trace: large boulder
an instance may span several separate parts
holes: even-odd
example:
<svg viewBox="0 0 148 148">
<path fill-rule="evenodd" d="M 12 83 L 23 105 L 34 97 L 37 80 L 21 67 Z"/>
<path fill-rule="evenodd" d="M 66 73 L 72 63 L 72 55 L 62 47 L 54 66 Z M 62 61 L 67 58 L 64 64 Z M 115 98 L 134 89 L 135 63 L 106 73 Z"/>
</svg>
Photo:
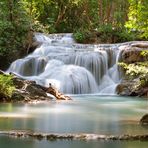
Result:
<svg viewBox="0 0 148 148">
<path fill-rule="evenodd" d="M 148 98 L 148 87 L 146 86 L 142 87 L 138 87 L 139 81 L 138 83 L 139 79 L 135 79 L 133 80 L 124 80 L 119 84 L 118 84 L 116 88 L 116 92 L 118 95 L 125 96 L 140 96 L 140 97 L 142 96 Z"/>
<path fill-rule="evenodd" d="M 13 83 L 16 89 L 14 90 L 10 99 L 12 101 L 23 101 L 40 100 L 49 100 L 53 98 L 48 96 L 47 95 L 46 90 L 48 89 L 43 86 L 38 85 L 35 81 L 32 81 L 26 80 L 13 73 L 11 73 L 12 77 Z"/>
<path fill-rule="evenodd" d="M 35 81 L 26 80 L 21 77 L 18 75 L 14 73 L 9 73 L 11 74 L 13 83 L 16 89 L 13 92 L 11 97 L 5 96 L 5 95 L 1 93 L 0 96 L 0 101 L 24 101 L 41 100 L 50 100 L 54 98 L 54 97 L 59 100 L 70 100 L 71 98 L 61 93 L 57 90 L 53 88 L 55 91 L 55 93 L 54 94 L 49 91 L 49 88 L 42 86 L 38 84 L 37 85 Z M 7 75 L 9 74 L 7 74 L 0 70 L 0 74 Z M 48 92 L 49 94 L 50 92 L 51 96 L 47 95 Z"/>
<path fill-rule="evenodd" d="M 117 85 L 116 89 L 116 93 L 123 96 L 137 96 L 138 95 L 137 90 L 135 86 L 137 85 L 137 79 L 136 81 L 134 80 L 135 81 L 130 80 L 132 81 L 128 80 L 124 80 L 119 84 Z"/>
<path fill-rule="evenodd" d="M 141 76 L 139 75 L 134 76 L 130 77 L 131 76 L 126 76 L 125 71 L 125 69 L 121 68 L 123 73 L 122 76 L 123 80 L 121 82 L 117 87 L 116 90 L 117 94 L 121 95 L 130 96 L 143 96 L 148 97 L 148 88 L 147 84 L 143 85 L 139 85 L 141 84 Z M 136 41 L 138 42 L 132 42 L 128 45 L 120 46 L 121 51 L 120 54 L 119 58 L 119 62 L 123 62 L 127 64 L 133 64 L 137 65 L 139 61 L 140 62 L 143 62 L 145 64 L 148 60 L 148 56 L 144 56 L 142 55 L 142 51 L 148 51 L 148 42 L 140 42 Z"/>
<path fill-rule="evenodd" d="M 148 61 L 148 57 L 146 56 L 144 56 L 146 57 L 142 56 L 141 52 L 144 50 L 148 50 L 144 48 L 143 48 L 128 46 L 126 46 L 122 51 L 121 58 L 121 62 L 124 62 L 128 64 L 137 62 L 141 62 Z"/>
<path fill-rule="evenodd" d="M 47 96 L 46 92 L 42 89 L 37 86 L 39 85 L 34 84 L 30 83 L 32 84 L 28 84 L 26 88 L 26 91 L 32 96 L 40 96 L 47 97 Z"/>
</svg>

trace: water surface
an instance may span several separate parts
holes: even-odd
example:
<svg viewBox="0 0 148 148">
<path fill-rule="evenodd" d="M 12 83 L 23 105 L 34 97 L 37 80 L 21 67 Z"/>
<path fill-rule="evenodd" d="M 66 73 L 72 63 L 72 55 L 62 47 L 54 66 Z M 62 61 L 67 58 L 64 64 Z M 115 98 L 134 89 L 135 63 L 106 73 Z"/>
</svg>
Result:
<svg viewBox="0 0 148 148">
<path fill-rule="evenodd" d="M 148 130 L 143 127 L 139 125 L 139 121 L 142 116 L 147 113 L 148 105 L 147 100 L 142 99 L 134 98 L 107 96 L 107 97 L 90 95 L 90 96 L 84 95 L 86 96 L 73 96 L 73 101 L 61 101 L 55 102 L 57 101 L 46 102 L 35 104 L 14 104 L 8 103 L 4 104 L 0 104 L 0 130 L 10 130 L 14 129 L 23 130 L 30 130 L 38 132 L 55 133 L 85 133 L 108 134 L 138 134 L 147 133 Z"/>
<path fill-rule="evenodd" d="M 148 103 L 146 99 L 135 98 L 127 97 L 107 96 L 89 95 L 73 96 L 72 95 L 73 101 L 59 101 L 43 102 L 35 104 L 20 104 L 4 103 L 0 104 L 0 130 L 26 130 L 38 132 L 49 133 L 90 133 L 111 135 L 130 134 L 148 134 L 148 128 L 142 127 L 139 123 L 140 118 L 145 114 L 148 113 Z M 40 141 L 29 138 L 24 139 L 22 138 L 6 137 L 8 136 L 0 135 L 0 144 L 3 148 L 11 147 L 13 148 L 18 147 L 36 148 L 45 147 L 55 147 L 68 148 L 73 148 L 77 147 L 86 148 L 97 148 L 98 146 L 102 148 L 106 147 L 117 148 L 128 148 L 135 147 L 133 148 L 146 147 L 148 142 L 132 141 L 82 141 L 76 140 L 72 141 L 64 140 L 60 141 L 60 140 L 52 142 L 44 140 Z"/>
<path fill-rule="evenodd" d="M 61 147 L 59 148 L 147 148 L 148 142 L 144 141 L 76 141 L 78 140 L 71 141 L 65 140 L 51 141 L 41 140 L 43 141 L 34 140 L 30 138 L 29 139 L 25 139 L 9 137 L 1 136 L 0 139 L 0 146 L 3 148 L 23 148 L 57 148 Z"/>
</svg>

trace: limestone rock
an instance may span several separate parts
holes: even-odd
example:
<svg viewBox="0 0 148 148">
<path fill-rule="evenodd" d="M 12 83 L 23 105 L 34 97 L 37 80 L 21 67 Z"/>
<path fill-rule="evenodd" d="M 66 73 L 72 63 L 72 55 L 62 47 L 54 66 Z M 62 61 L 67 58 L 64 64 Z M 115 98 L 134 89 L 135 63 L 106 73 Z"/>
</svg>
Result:
<svg viewBox="0 0 148 148">
<path fill-rule="evenodd" d="M 13 78 L 13 83 L 17 89 L 22 89 L 22 88 L 24 85 L 24 79 L 16 77 Z"/>
<path fill-rule="evenodd" d="M 62 100 L 70 100 L 71 98 L 67 96 L 66 96 L 58 91 L 58 90 L 55 89 L 55 94 L 54 94 L 50 92 L 49 92 L 49 88 L 47 88 L 43 86 L 37 84 L 35 83 L 37 82 L 33 81 L 26 80 L 20 77 L 15 74 L 11 74 L 13 75 L 13 81 L 16 88 L 16 89 L 13 94 L 11 98 L 11 100 L 17 101 L 21 101 L 25 100 L 23 101 L 39 100 L 50 100 L 54 98 L 52 97 L 47 95 L 47 93 L 49 93 L 53 95 L 57 98 L 55 99 Z"/>
<path fill-rule="evenodd" d="M 116 89 L 116 93 L 123 96 L 137 96 L 138 94 L 135 86 L 137 85 L 137 81 L 139 80 L 134 81 L 136 80 L 131 81 L 133 80 L 129 81 L 131 80 L 124 80 L 119 84 L 117 85 Z"/>
<path fill-rule="evenodd" d="M 144 42 L 139 42 L 131 44 L 132 48 L 133 47 L 146 48 L 148 48 L 148 43 Z"/>
<path fill-rule="evenodd" d="M 144 49 L 140 49 L 142 48 L 127 46 L 129 47 L 124 48 L 126 49 L 122 51 L 122 55 L 121 56 L 122 62 L 128 63 L 128 64 L 137 62 L 141 62 L 148 61 L 148 57 L 144 57 L 141 55 L 141 51 L 145 50 Z"/>
<path fill-rule="evenodd" d="M 140 42 L 136 41 L 138 42 L 132 42 L 128 45 L 121 46 L 120 49 L 121 50 L 119 58 L 120 59 L 119 62 L 123 62 L 127 64 L 135 63 L 136 64 L 138 62 L 147 62 L 148 60 L 148 56 L 144 56 L 140 53 L 143 52 L 141 51 L 148 50 L 148 42 Z M 116 90 L 117 94 L 121 95 L 130 96 L 141 96 L 148 97 L 148 86 L 144 85 L 145 86 L 141 85 L 141 86 L 139 85 L 141 80 L 140 81 L 140 76 L 130 77 L 132 78 L 126 77 L 125 72 L 125 70 L 121 68 L 123 73 L 122 76 L 123 80 L 121 82 L 117 87 Z"/>
<path fill-rule="evenodd" d="M 13 101 L 24 101 L 39 100 L 49 100 L 53 98 L 48 96 L 47 97 L 46 90 L 47 88 L 44 87 L 37 84 L 35 83 L 37 82 L 33 81 L 26 80 L 20 77 L 15 74 L 12 74 L 13 78 L 13 82 L 16 88 L 16 89 L 13 93 L 11 99 Z"/>
<path fill-rule="evenodd" d="M 124 80 L 119 84 L 118 84 L 116 88 L 116 92 L 118 95 L 125 96 L 140 96 L 140 97 L 142 96 L 148 98 L 148 88 L 147 86 L 143 87 L 136 87 L 138 83 L 139 80 L 137 79 L 133 79 L 135 80 Z"/>
<path fill-rule="evenodd" d="M 40 96 L 47 97 L 47 96 L 46 92 L 42 90 L 42 89 L 37 87 L 36 84 L 30 84 L 26 87 L 26 91 L 32 96 Z"/>
<path fill-rule="evenodd" d="M 12 97 L 11 95 L 12 101 L 23 101 L 27 98 L 24 96 L 26 96 L 25 92 L 23 92 L 19 90 L 15 90 L 12 95 Z"/>
</svg>

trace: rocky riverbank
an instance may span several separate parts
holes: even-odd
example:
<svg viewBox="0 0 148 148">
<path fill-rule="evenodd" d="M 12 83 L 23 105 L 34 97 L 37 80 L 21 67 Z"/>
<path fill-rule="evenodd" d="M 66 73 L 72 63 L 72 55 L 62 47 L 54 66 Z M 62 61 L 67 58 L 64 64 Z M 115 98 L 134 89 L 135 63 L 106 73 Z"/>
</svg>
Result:
<svg viewBox="0 0 148 148">
<path fill-rule="evenodd" d="M 12 79 L 15 89 L 10 97 L 4 94 L 0 95 L 0 101 L 3 102 L 26 102 L 39 101 L 48 101 L 54 99 L 54 98 L 60 100 L 70 100 L 71 98 L 67 96 L 66 96 L 58 91 L 54 88 L 53 89 L 54 93 L 49 92 L 49 88 L 42 86 L 35 83 L 37 82 L 33 81 L 26 80 L 15 74 L 11 73 Z M 9 75 L 2 71 L 0 71 L 0 74 L 5 75 Z M 47 93 L 51 94 L 50 97 Z"/>
<path fill-rule="evenodd" d="M 122 71 L 123 78 L 120 84 L 116 87 L 117 94 L 127 96 L 143 96 L 148 98 L 148 55 L 144 56 L 143 56 L 142 52 L 145 51 L 147 52 L 148 50 L 148 42 L 140 43 L 141 42 L 137 43 L 122 47 L 122 51 L 120 55 L 120 62 L 122 62 L 128 65 L 131 64 L 133 64 L 133 67 L 131 67 L 131 71 L 134 72 L 134 73 L 130 75 L 130 73 L 128 70 L 129 75 L 127 75 L 125 74 L 126 70 L 121 68 L 120 70 Z M 140 66 L 138 70 L 138 64 L 140 63 L 140 65 L 144 65 L 145 69 L 144 76 L 144 81 L 141 77 L 142 74 L 140 76 Z M 139 85 L 142 83 L 144 83 L 143 85 Z M 141 73 L 142 73 L 142 69 L 141 68 Z M 136 67 L 137 69 L 133 69 Z M 135 72 L 135 76 L 134 74 Z"/>
</svg>

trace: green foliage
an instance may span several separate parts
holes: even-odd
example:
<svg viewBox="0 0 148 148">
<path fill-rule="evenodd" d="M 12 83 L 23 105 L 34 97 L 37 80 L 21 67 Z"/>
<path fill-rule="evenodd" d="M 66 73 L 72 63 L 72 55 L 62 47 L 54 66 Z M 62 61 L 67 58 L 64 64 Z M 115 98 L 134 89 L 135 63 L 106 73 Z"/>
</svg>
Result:
<svg viewBox="0 0 148 148">
<path fill-rule="evenodd" d="M 126 70 L 126 74 L 133 77 L 141 76 L 144 75 L 142 76 L 148 75 L 148 62 L 140 62 L 136 63 L 129 64 L 123 63 L 119 63 L 119 66 L 121 66 Z"/>
<path fill-rule="evenodd" d="M 85 37 L 83 33 L 84 32 L 82 32 L 78 30 L 74 33 L 74 38 L 77 42 L 82 43 L 83 43 L 84 39 L 85 41 Z"/>
<path fill-rule="evenodd" d="M 141 52 L 141 56 L 146 57 L 148 57 L 148 50 L 144 50 Z"/>
<path fill-rule="evenodd" d="M 74 31 L 74 38 L 77 42 L 82 43 L 88 43 L 89 42 L 90 43 L 91 41 L 92 43 L 95 38 L 96 38 L 94 33 L 88 29 L 86 28 L 79 28 L 81 29 L 77 29 L 75 33 Z"/>
<path fill-rule="evenodd" d="M 104 42 L 116 43 L 117 42 L 123 42 L 130 41 L 135 39 L 135 35 L 130 33 L 125 27 L 119 28 L 115 28 L 111 25 L 113 24 L 106 24 L 108 25 L 103 25 L 98 27 L 97 30 L 98 37 L 100 37 L 101 41 Z"/>
<path fill-rule="evenodd" d="M 126 75 L 127 75 L 129 79 L 134 79 L 138 78 L 139 80 L 139 81 L 136 87 L 148 86 L 148 62 L 136 62 L 138 63 L 129 64 L 123 63 L 119 63 L 119 66 L 123 67 L 125 69 Z"/>
<path fill-rule="evenodd" d="M 130 3 L 128 16 L 129 20 L 126 23 L 126 27 L 129 28 L 129 29 L 131 32 L 136 31 L 138 34 L 139 38 L 142 38 L 147 40 L 148 38 L 148 11 L 147 12 L 148 8 L 148 5 L 147 0 L 138 0 L 140 1 L 134 0 L 129 0 L 129 5 Z"/>
<path fill-rule="evenodd" d="M 77 41 L 83 43 L 88 41 L 92 42 L 96 36 L 96 32 L 99 39 L 100 38 L 102 42 L 109 42 L 111 43 L 129 41 L 138 39 L 143 40 L 148 40 L 148 5 L 147 0 L 110 0 L 112 1 L 104 0 L 42 0 L 1 0 L 0 5 L 0 55 L 5 55 L 16 50 L 21 49 L 25 47 L 27 35 L 31 27 L 34 31 L 48 33 L 74 32 L 74 36 Z M 93 31 L 91 30 L 97 30 L 97 32 Z"/>
<path fill-rule="evenodd" d="M 0 94 L 5 96 L 6 97 L 11 97 L 12 93 L 13 92 L 15 88 L 13 84 L 12 77 L 13 76 L 7 75 L 1 75 L 0 73 Z"/>
<path fill-rule="evenodd" d="M 126 28 L 123 28 L 119 30 L 115 30 L 117 31 L 114 33 L 117 39 L 116 42 L 125 42 L 129 41 L 136 40 L 136 37 L 135 33 L 133 33 L 129 32 Z"/>
<path fill-rule="evenodd" d="M 45 30 L 45 31 L 50 33 L 57 32 L 73 32 L 76 27 L 79 27 L 85 23 L 87 23 L 88 18 L 86 17 L 86 13 L 84 13 L 86 4 L 88 3 L 88 0 L 60 0 L 56 1 L 52 0 L 41 0 L 43 1 L 37 0 L 24 0 L 26 10 L 32 19 L 33 24 L 37 24 L 34 26 L 38 25 L 38 26 L 34 28 L 41 32 Z M 38 27 L 40 28 L 38 29 L 37 27 Z"/>
<path fill-rule="evenodd" d="M 37 32 L 45 33 L 49 33 L 50 32 L 51 33 L 56 31 L 54 29 L 53 32 L 50 28 L 50 26 L 46 25 L 44 25 L 38 21 L 34 21 L 33 26 L 32 25 L 33 30 L 35 30 Z"/>
<path fill-rule="evenodd" d="M 6 1 L 2 0 L 0 3 L 0 41 L 0 55 L 6 55 L 10 53 L 8 52 L 14 52 L 12 51 L 18 50 L 24 47 L 26 42 L 26 38 L 30 28 L 30 22 L 28 17 L 23 8 L 23 3 L 20 1 Z"/>
<path fill-rule="evenodd" d="M 108 25 L 102 25 L 98 27 L 97 31 L 101 33 L 113 33 L 114 30 L 111 24 L 106 24 Z"/>
<path fill-rule="evenodd" d="M 98 36 L 101 40 L 103 42 L 109 42 L 107 41 L 111 42 L 112 38 L 113 33 L 114 35 L 114 30 L 111 24 L 106 24 L 108 25 L 101 25 L 97 28 L 97 32 Z"/>
</svg>

